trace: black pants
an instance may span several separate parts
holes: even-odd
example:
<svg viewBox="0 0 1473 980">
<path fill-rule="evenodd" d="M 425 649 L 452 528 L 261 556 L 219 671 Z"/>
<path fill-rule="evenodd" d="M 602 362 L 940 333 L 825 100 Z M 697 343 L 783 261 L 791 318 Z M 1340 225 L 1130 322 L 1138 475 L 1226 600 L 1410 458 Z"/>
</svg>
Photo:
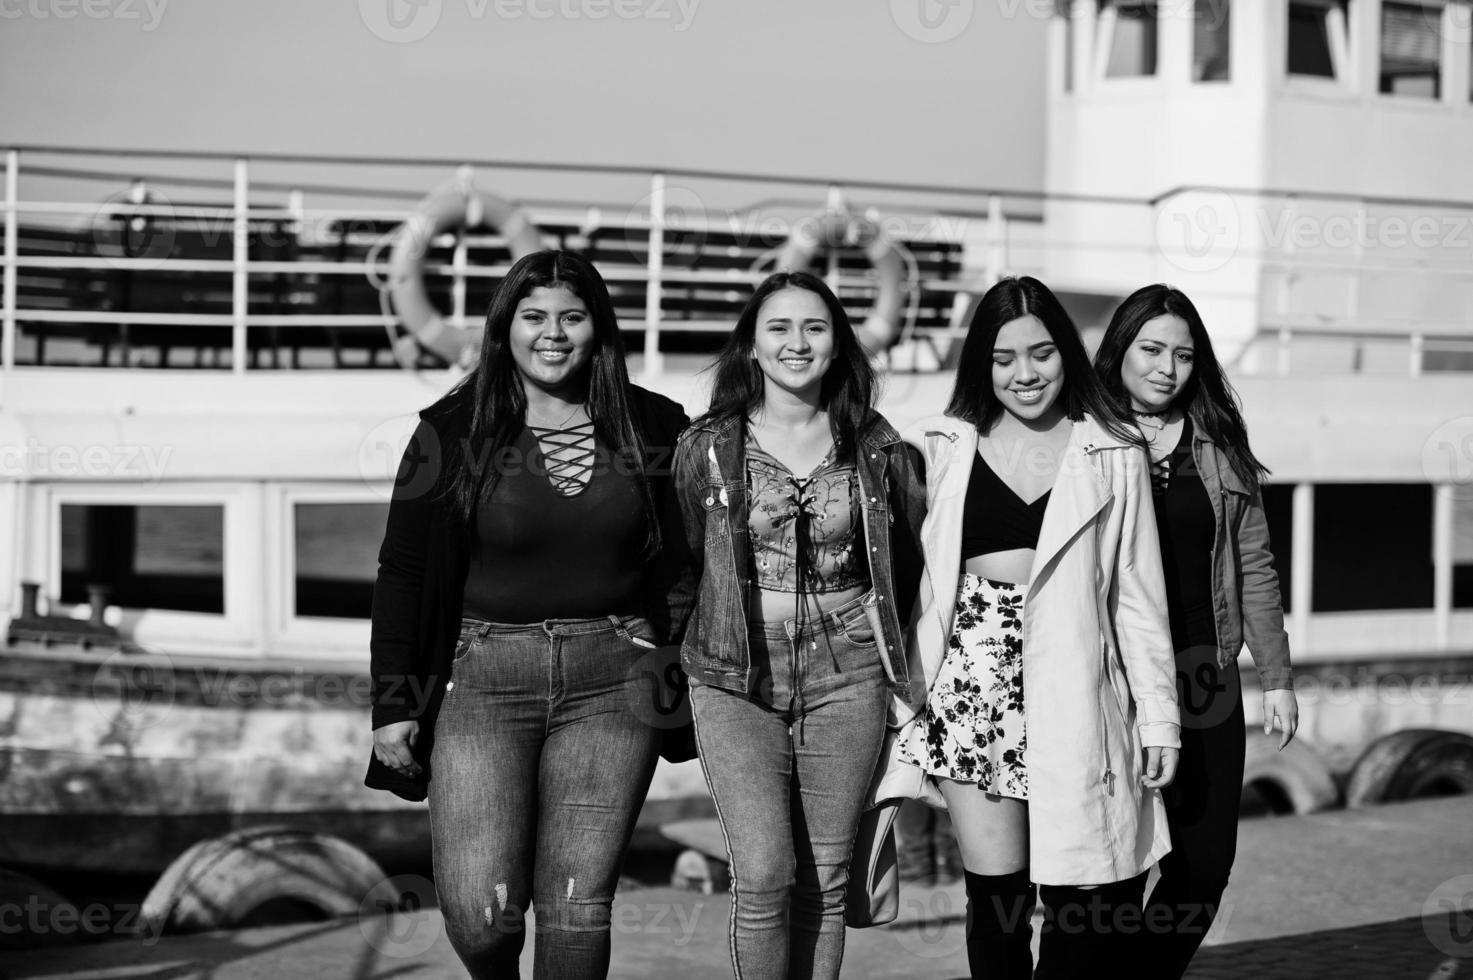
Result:
<svg viewBox="0 0 1473 980">
<path fill-rule="evenodd" d="M 1145 910 L 1143 940 L 1140 946 L 1141 977 L 1155 980 L 1180 980 L 1217 914 L 1236 854 L 1238 816 L 1244 767 L 1246 736 L 1240 675 L 1235 664 L 1219 669 L 1214 648 L 1195 646 L 1177 653 L 1178 689 L 1181 696 L 1181 755 L 1176 777 L 1164 794 L 1172 849 L 1160 863 L 1161 876 Z"/>
</svg>

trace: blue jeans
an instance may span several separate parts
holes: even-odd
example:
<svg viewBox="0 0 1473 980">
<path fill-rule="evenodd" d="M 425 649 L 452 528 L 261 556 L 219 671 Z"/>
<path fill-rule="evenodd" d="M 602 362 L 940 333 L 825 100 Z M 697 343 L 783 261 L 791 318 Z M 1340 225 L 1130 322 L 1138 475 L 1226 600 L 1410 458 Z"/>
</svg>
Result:
<svg viewBox="0 0 1473 980">
<path fill-rule="evenodd" d="M 889 693 L 877 646 L 859 599 L 800 631 L 793 622 L 750 629 L 749 642 L 759 686 L 750 698 L 691 680 L 691 694 L 698 748 L 730 856 L 732 905 L 729 933 L 733 966 L 739 980 L 794 977 L 837 978 L 843 953 L 848 867 L 860 812 L 881 751 Z"/>
<path fill-rule="evenodd" d="M 537 931 L 533 973 L 537 978 L 605 977 L 610 956 L 610 909 L 622 861 L 658 759 L 660 731 L 639 718 L 636 663 L 650 651 L 632 640 L 650 636 L 648 623 L 634 616 L 512 625 L 463 620 L 447 692 L 436 723 L 429 796 L 436 889 L 450 942 L 472 977 L 516 978 L 528 905 L 534 905 Z"/>
</svg>

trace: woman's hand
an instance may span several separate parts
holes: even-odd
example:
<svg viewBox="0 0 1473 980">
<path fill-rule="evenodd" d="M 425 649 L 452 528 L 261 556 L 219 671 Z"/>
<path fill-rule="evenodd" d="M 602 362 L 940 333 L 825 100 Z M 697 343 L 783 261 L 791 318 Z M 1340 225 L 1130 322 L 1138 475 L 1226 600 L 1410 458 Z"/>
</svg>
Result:
<svg viewBox="0 0 1473 980">
<path fill-rule="evenodd" d="M 1145 751 L 1145 763 L 1141 780 L 1142 786 L 1146 788 L 1162 789 L 1172 782 L 1176 773 L 1179 757 L 1179 749 L 1159 746 L 1146 746 Z"/>
<path fill-rule="evenodd" d="M 419 721 L 409 720 L 385 725 L 373 731 L 373 752 L 380 762 L 401 775 L 413 777 L 420 775 L 423 769 L 414 759 L 411 750 L 417 740 L 419 729 Z"/>
<path fill-rule="evenodd" d="M 1264 728 L 1265 735 L 1269 735 L 1276 726 L 1282 733 L 1278 747 L 1281 752 L 1293 738 L 1297 730 L 1299 719 L 1297 699 L 1291 688 L 1263 691 L 1263 702 Z"/>
</svg>

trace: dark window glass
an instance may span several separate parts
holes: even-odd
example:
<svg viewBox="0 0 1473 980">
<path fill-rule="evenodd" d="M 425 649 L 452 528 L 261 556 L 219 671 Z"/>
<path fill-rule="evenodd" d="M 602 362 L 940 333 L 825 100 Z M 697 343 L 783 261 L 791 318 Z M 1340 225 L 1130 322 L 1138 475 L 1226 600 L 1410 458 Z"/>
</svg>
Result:
<svg viewBox="0 0 1473 980">
<path fill-rule="evenodd" d="M 1382 6 L 1379 81 L 1380 93 L 1436 99 L 1440 96 L 1441 28 L 1442 8 L 1412 3 L 1398 3 L 1388 0 Z"/>
<path fill-rule="evenodd" d="M 162 609 L 217 613 L 224 613 L 224 507 L 219 505 L 63 505 L 61 513 L 62 603 L 89 602 L 88 586 L 99 585 L 108 588 L 108 604 L 133 609 Z"/>
<path fill-rule="evenodd" d="M 1193 79 L 1198 82 L 1225 81 L 1230 80 L 1230 0 L 1196 0 L 1194 19 L 1193 65 Z"/>
<path fill-rule="evenodd" d="M 299 503 L 294 506 L 295 550 L 295 615 L 302 616 L 367 619 L 370 615 L 378 552 L 387 518 L 388 503 Z"/>
<path fill-rule="evenodd" d="M 1331 46 L 1332 12 L 1339 11 L 1337 23 L 1344 24 L 1345 0 L 1306 0 L 1299 2 L 1290 1 L 1288 16 L 1288 70 L 1290 74 L 1335 78 L 1335 72 Z"/>
<path fill-rule="evenodd" d="M 1107 77 L 1125 77 L 1150 76 L 1156 73 L 1158 46 L 1158 27 L 1159 17 L 1156 0 L 1101 0 L 1100 9 L 1115 8 L 1116 19 L 1105 73 Z"/>
<path fill-rule="evenodd" d="M 1290 611 L 1292 588 L 1293 494 L 1294 486 L 1290 484 L 1269 484 L 1264 487 L 1262 493 L 1266 518 L 1284 607 L 1286 612 Z"/>
<path fill-rule="evenodd" d="M 1425 484 L 1321 484 L 1315 490 L 1313 609 L 1318 612 L 1406 609 L 1431 609 L 1433 602 L 1432 488 Z"/>
</svg>

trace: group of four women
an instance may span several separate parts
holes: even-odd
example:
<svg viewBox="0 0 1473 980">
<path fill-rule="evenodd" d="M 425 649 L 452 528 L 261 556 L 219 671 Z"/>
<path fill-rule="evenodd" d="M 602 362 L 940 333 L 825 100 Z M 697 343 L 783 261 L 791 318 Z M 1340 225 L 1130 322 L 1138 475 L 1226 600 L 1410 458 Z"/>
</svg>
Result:
<svg viewBox="0 0 1473 980">
<path fill-rule="evenodd" d="M 736 977 L 838 977 L 851 853 L 865 806 L 907 796 L 949 808 L 966 870 L 968 960 L 975 977 L 1181 976 L 1212 918 L 1233 861 L 1245 734 L 1235 659 L 1246 638 L 1260 672 L 1267 721 L 1290 739 L 1298 718 L 1259 486 L 1266 471 L 1249 450 L 1237 405 L 1193 304 L 1165 285 L 1142 288 L 1116 311 L 1092 367 L 1077 331 L 1053 293 L 1032 277 L 1003 279 L 982 298 L 966 334 L 947 411 L 900 434 L 875 410 L 876 374 L 839 301 L 819 278 L 778 272 L 756 288 L 715 365 L 709 410 L 691 424 L 677 403 L 630 384 L 608 289 L 593 266 L 574 253 L 545 251 L 518 260 L 490 304 L 478 368 L 424 413 L 398 472 L 373 606 L 374 755 L 369 784 L 430 800 L 436 886 L 450 941 L 472 977 L 516 976 L 528 906 L 535 907 L 537 977 L 604 977 L 609 963 L 610 908 L 621 862 L 660 753 L 680 759 L 680 739 L 640 706 L 639 669 L 657 647 L 679 643 L 693 711 L 693 734 L 731 859 L 730 951 Z M 1045 912 L 1036 974 L 1029 925 L 1039 900 Z M 1145 872 L 1159 861 L 1161 877 L 1146 905 Z M 1178 683 L 1197 715 L 1179 717 Z"/>
</svg>

